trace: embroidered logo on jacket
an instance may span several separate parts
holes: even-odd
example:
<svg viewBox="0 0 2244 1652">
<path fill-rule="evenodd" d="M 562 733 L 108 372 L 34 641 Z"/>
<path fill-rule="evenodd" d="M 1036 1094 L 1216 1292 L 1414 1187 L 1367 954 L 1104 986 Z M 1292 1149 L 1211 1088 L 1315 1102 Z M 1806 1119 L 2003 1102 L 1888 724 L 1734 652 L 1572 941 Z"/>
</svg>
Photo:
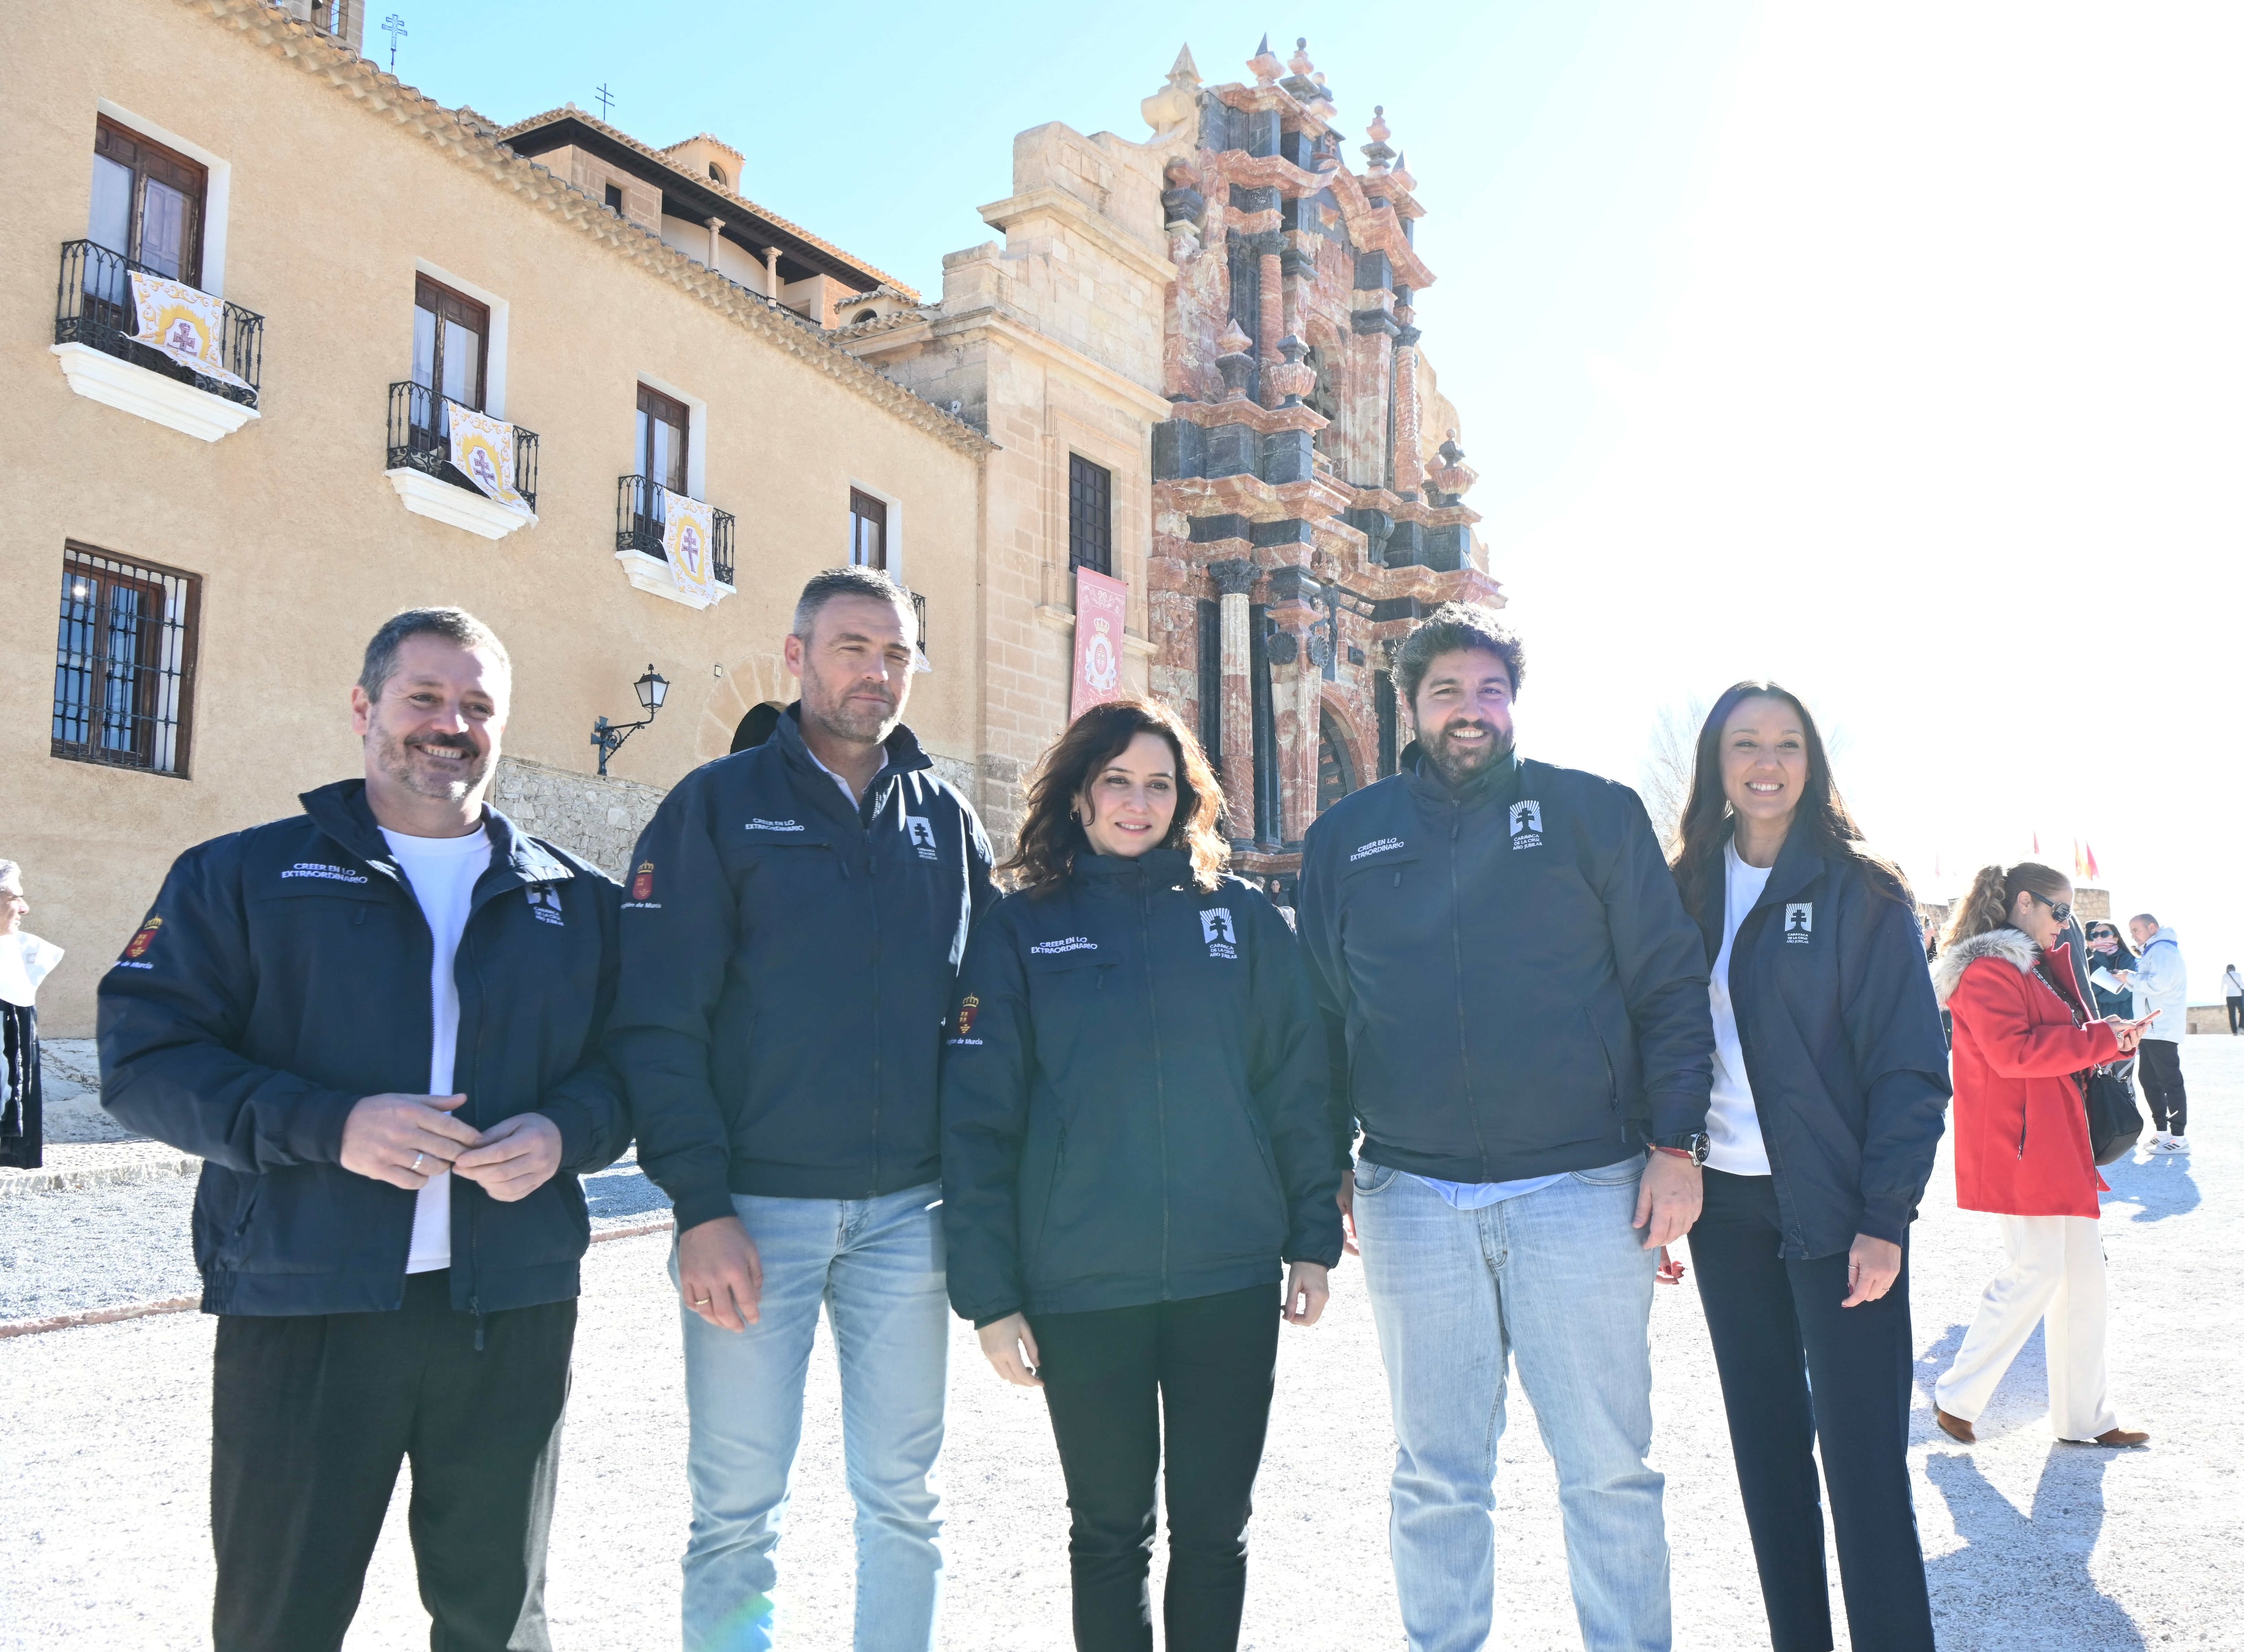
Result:
<svg viewBox="0 0 2244 1652">
<path fill-rule="evenodd" d="M 369 880 L 367 876 L 335 865 L 324 863 L 296 863 L 280 873 L 282 880 L 299 879 L 313 879 L 335 881 L 356 885 L 366 885 Z"/>
<path fill-rule="evenodd" d="M 1353 862 L 1377 854 L 1405 846 L 1403 839 L 1386 837 L 1371 840 L 1357 847 L 1349 856 L 1349 860 Z"/>
<path fill-rule="evenodd" d="M 1809 945 L 1812 930 L 1812 902 L 1788 903 L 1784 909 L 1784 934 L 1788 944 Z"/>
<path fill-rule="evenodd" d="M 794 819 L 772 819 L 758 817 L 747 821 L 745 829 L 751 831 L 763 831 L 792 833 L 804 831 L 803 826 Z"/>
<path fill-rule="evenodd" d="M 1230 910 L 1225 907 L 1201 910 L 1200 914 L 1204 941 L 1207 942 L 1209 955 L 1215 958 L 1235 959 L 1237 955 L 1236 936 Z"/>
<path fill-rule="evenodd" d="M 970 994 L 962 1000 L 956 1016 L 956 1035 L 948 1041 L 950 1044 L 978 1046 L 983 1042 L 970 1036 L 978 1015 L 979 1001 L 978 996 Z"/>
<path fill-rule="evenodd" d="M 655 870 L 653 862 L 643 862 L 636 870 L 627 892 L 631 899 L 621 903 L 621 909 L 661 909 L 661 904 L 653 900 Z"/>
<path fill-rule="evenodd" d="M 1543 822 L 1538 800 L 1524 799 L 1511 806 L 1509 813 L 1509 824 L 1514 851 L 1540 846 L 1542 843 Z"/>
<path fill-rule="evenodd" d="M 528 887 L 525 892 L 532 913 L 539 921 L 558 927 L 565 927 L 559 895 L 557 889 L 550 884 L 535 884 Z"/>
<path fill-rule="evenodd" d="M 164 921 L 160 916 L 151 915 L 132 939 L 125 950 L 125 959 L 137 961 L 146 954 L 157 938 Z"/>
<path fill-rule="evenodd" d="M 903 820 L 904 826 L 921 859 L 933 862 L 938 858 L 936 840 L 929 820 L 925 817 L 904 816 Z"/>
<path fill-rule="evenodd" d="M 1036 942 L 1028 949 L 1031 956 L 1053 955 L 1084 950 L 1097 950 L 1097 943 L 1086 936 L 1070 936 L 1059 939 Z"/>
</svg>

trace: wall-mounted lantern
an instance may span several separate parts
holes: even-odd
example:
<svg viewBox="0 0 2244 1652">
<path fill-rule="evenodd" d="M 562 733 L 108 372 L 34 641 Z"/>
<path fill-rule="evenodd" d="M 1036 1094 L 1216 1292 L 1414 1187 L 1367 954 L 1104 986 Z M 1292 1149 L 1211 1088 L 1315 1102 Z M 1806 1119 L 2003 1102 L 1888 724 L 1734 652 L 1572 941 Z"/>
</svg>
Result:
<svg viewBox="0 0 2244 1652">
<path fill-rule="evenodd" d="M 598 718 L 590 739 L 599 750 L 598 774 L 606 777 L 609 759 L 633 732 L 651 723 L 664 704 L 669 683 L 651 664 L 633 685 L 639 700 L 647 715 L 636 722 L 613 726 L 604 715 Z"/>
</svg>

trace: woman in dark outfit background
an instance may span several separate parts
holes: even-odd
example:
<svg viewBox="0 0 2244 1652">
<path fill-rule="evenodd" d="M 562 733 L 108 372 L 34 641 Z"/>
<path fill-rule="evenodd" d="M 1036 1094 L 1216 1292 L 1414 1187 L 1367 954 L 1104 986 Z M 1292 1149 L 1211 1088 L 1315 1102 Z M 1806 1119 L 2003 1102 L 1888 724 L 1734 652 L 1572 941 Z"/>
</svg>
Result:
<svg viewBox="0 0 2244 1652">
<path fill-rule="evenodd" d="M 1853 1644 L 1885 1652 L 1929 1652 L 1934 1642 L 1906 1460 L 1913 1353 L 1907 1276 L 1907 1231 L 1933 1166 L 1949 1092 L 1946 1049 L 1912 901 L 1898 873 L 1871 853 L 1833 784 L 1818 730 L 1800 700 L 1772 683 L 1747 681 L 1727 690 L 1706 721 L 1673 862 L 1684 900 L 1706 936 L 1717 1050 L 1703 1212 L 1690 1235 L 1775 1652 L 1826 1652 L 1834 1646 L 1814 1447 L 1820 1441 Z"/>
<path fill-rule="evenodd" d="M 1087 1652 L 1151 1652 L 1148 1576 L 1165 1443 L 1171 1555 L 1163 1611 L 1169 1652 L 1230 1652 L 1238 1642 L 1245 1578 L 1245 1534 L 1272 1396 L 1279 1321 L 1314 1325 L 1342 1249 L 1324 1039 L 1292 930 L 1263 893 L 1223 871 L 1219 787 L 1195 740 L 1164 707 L 1120 700 L 1079 717 L 1043 762 L 1007 873 L 1018 886 L 977 923 L 962 969 L 942 1082 L 949 1291 L 1001 1376 L 1044 1389 L 1068 1487 L 1075 1644 Z M 1280 1301 L 1281 1258 L 1293 1265 Z"/>
</svg>

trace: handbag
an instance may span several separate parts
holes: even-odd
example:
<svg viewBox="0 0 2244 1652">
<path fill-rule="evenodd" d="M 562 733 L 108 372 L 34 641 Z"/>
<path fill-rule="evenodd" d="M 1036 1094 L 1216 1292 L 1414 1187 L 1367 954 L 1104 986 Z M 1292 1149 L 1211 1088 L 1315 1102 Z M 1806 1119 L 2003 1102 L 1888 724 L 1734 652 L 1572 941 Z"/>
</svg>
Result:
<svg viewBox="0 0 2244 1652">
<path fill-rule="evenodd" d="M 2097 1167 L 2105 1167 L 2132 1153 L 2146 1126 L 2128 1075 L 2132 1064 L 2129 1058 L 2071 1075 L 2083 1098 L 2092 1158 Z M 2050 977 L 2039 959 L 2035 971 L 2066 1008 L 2077 1028 L 2088 1024 L 2083 1010 Z"/>
</svg>

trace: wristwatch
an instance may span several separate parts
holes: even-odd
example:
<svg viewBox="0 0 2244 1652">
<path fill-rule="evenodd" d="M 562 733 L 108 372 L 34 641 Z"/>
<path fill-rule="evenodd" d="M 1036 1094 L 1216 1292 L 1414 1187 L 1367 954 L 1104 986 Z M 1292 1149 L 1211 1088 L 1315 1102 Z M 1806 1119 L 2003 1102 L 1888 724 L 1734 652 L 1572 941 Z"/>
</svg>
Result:
<svg viewBox="0 0 2244 1652">
<path fill-rule="evenodd" d="M 1656 1150 L 1685 1157 L 1696 1165 L 1704 1166 L 1711 1144 L 1711 1139 L 1704 1131 L 1654 1139 L 1652 1144 Z"/>
</svg>

